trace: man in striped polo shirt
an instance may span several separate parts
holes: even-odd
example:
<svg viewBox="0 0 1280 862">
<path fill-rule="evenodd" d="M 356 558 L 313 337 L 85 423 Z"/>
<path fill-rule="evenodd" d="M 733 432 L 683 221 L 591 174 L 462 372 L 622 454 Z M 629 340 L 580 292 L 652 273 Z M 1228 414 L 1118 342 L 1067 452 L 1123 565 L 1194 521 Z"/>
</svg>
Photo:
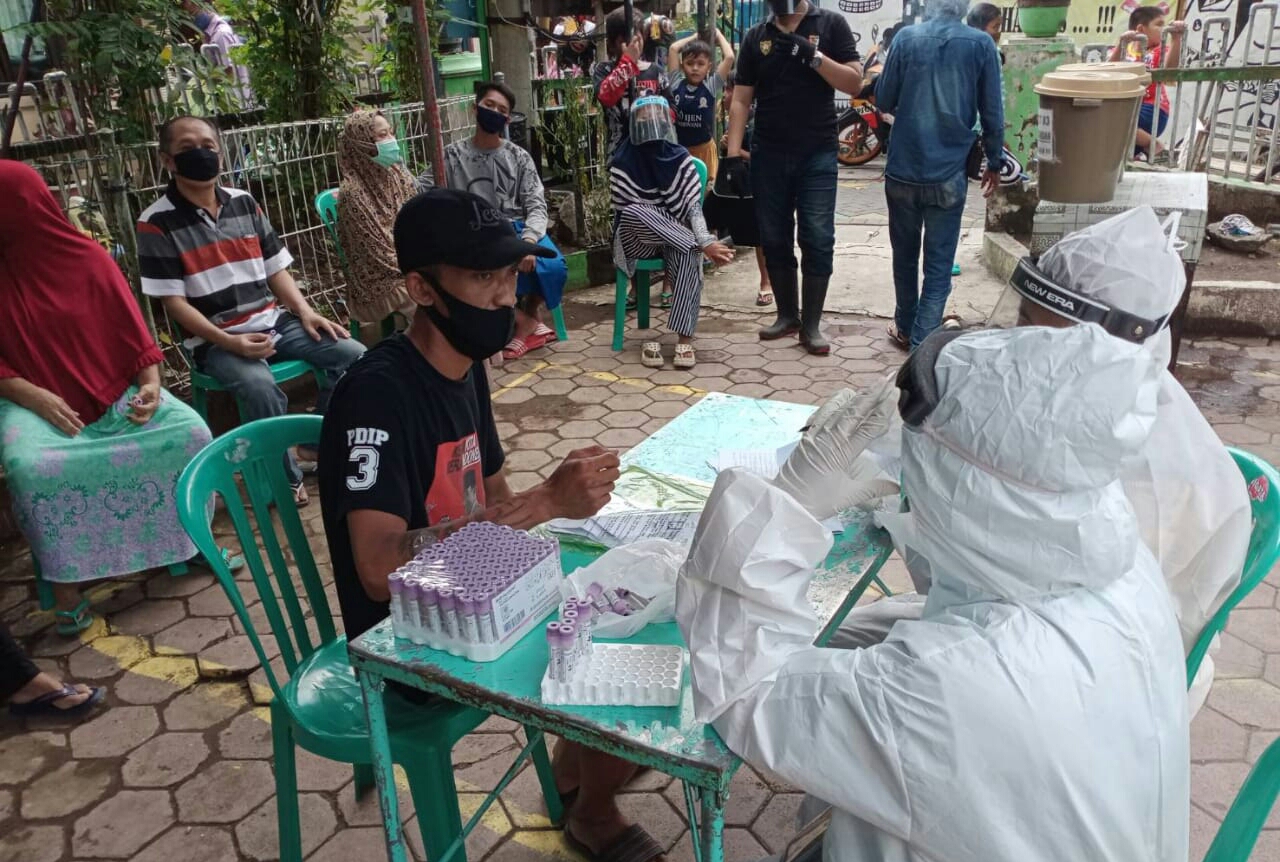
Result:
<svg viewBox="0 0 1280 862">
<path fill-rule="evenodd" d="M 136 227 L 143 292 L 161 299 L 168 314 L 188 336 L 184 343 L 198 369 L 216 379 L 241 400 L 248 420 L 286 414 L 288 399 L 276 384 L 267 362 L 273 359 L 301 359 L 325 372 L 326 382 L 318 397 L 317 412 L 323 412 L 336 379 L 365 351 L 363 345 L 350 339 L 346 330 L 312 310 L 288 271 L 292 258 L 254 198 L 246 192 L 217 185 L 221 159 L 216 128 L 204 119 L 186 116 L 170 120 L 160 129 L 159 146 L 163 165 L 174 177 L 164 195 L 143 213 Z M 308 500 L 297 463 L 290 453 L 285 460 L 299 506 Z"/>
</svg>

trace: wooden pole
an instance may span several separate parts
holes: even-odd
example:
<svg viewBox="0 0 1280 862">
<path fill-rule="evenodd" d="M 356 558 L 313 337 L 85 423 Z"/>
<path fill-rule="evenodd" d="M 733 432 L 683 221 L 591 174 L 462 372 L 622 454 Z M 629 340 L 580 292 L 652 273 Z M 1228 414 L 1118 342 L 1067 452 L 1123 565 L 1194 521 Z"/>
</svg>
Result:
<svg viewBox="0 0 1280 862">
<path fill-rule="evenodd" d="M 412 9 L 416 41 L 422 77 L 424 112 L 431 151 L 432 173 L 436 186 L 442 188 L 447 185 L 442 127 L 435 85 L 435 74 L 428 19 L 424 0 L 413 0 Z"/>
</svg>

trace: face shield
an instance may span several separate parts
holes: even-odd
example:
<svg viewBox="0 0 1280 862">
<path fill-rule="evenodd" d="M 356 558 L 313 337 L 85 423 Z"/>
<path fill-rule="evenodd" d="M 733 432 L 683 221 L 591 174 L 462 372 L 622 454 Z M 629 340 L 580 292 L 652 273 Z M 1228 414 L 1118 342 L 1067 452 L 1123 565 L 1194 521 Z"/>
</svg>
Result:
<svg viewBox="0 0 1280 862">
<path fill-rule="evenodd" d="M 633 144 L 640 145 L 664 140 L 674 144 L 677 140 L 671 109 L 666 100 L 660 96 L 644 96 L 636 101 L 631 111 L 630 130 L 630 139 Z"/>
<path fill-rule="evenodd" d="M 1132 209 L 1064 237 L 1036 261 L 1026 257 L 1018 263 L 1006 289 L 988 319 L 988 326 L 1002 328 L 1023 325 L 1070 325 L 1076 323 L 1095 323 L 1114 336 L 1135 343 L 1143 343 L 1166 326 L 1185 288 L 1185 274 L 1176 239 L 1177 212 L 1162 224 L 1150 206 Z"/>
<path fill-rule="evenodd" d="M 797 0 L 768 0 L 768 5 L 772 13 L 778 17 L 795 14 L 798 4 Z"/>
</svg>

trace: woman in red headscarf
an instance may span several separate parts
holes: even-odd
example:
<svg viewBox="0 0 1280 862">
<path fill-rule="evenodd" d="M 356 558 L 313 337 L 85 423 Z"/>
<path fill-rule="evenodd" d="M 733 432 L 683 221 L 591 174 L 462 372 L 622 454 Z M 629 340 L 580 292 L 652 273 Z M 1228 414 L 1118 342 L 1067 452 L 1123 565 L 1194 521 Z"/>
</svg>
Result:
<svg viewBox="0 0 1280 862">
<path fill-rule="evenodd" d="M 174 501 L 175 480 L 192 455 L 211 440 L 207 426 L 194 411 L 162 390 L 160 380 L 161 353 L 119 268 L 104 249 L 69 223 L 38 172 L 16 161 L 0 161 L 0 344 L 0 457 L 20 527 L 29 541 L 40 578 L 53 584 L 60 632 L 68 635 L 89 626 L 93 618 L 77 584 L 183 562 L 196 553 L 178 521 Z"/>
</svg>

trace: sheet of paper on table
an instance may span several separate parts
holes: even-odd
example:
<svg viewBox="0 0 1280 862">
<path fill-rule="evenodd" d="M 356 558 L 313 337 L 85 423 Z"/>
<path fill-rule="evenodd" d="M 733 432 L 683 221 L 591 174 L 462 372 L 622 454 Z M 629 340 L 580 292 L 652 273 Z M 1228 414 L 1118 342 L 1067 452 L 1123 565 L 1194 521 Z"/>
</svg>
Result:
<svg viewBox="0 0 1280 862">
<path fill-rule="evenodd" d="M 546 525 L 554 532 L 572 536 L 577 536 L 608 547 L 615 547 L 647 538 L 659 538 L 686 544 L 691 541 L 700 515 L 700 511 L 628 510 L 610 512 L 607 505 L 600 515 L 583 520 L 556 519 Z"/>
<path fill-rule="evenodd" d="M 729 468 L 741 468 L 771 480 L 776 477 L 781 467 L 799 442 L 795 441 L 775 449 L 723 449 L 713 458 L 708 460 L 708 465 L 718 473 Z M 832 533 L 843 533 L 843 524 L 838 517 L 833 517 L 821 523 Z"/>
</svg>

